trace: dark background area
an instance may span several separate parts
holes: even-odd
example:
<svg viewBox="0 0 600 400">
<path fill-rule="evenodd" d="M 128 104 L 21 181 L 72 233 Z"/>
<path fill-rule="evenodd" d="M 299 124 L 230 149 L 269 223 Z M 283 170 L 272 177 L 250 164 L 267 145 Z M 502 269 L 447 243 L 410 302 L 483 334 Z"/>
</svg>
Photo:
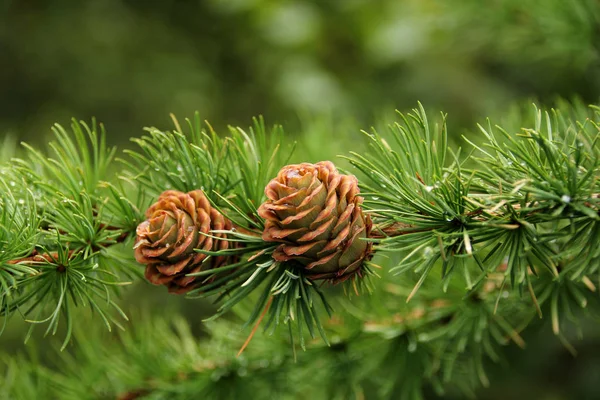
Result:
<svg viewBox="0 0 600 400">
<path fill-rule="evenodd" d="M 594 102 L 600 92 L 600 24 L 597 0 L 566 2 L 559 0 L 446 1 L 434 0 L 396 1 L 392 0 L 276 1 L 257 0 L 155 1 L 98 0 L 89 2 L 4 0 L 0 27 L 1 87 L 0 134 L 11 134 L 31 141 L 47 133 L 54 122 L 67 123 L 70 117 L 89 119 L 92 115 L 104 122 L 115 143 L 140 134 L 142 126 L 170 126 L 170 112 L 184 118 L 197 110 L 215 126 L 248 125 L 251 117 L 262 113 L 270 121 L 283 123 L 291 131 L 296 131 L 305 116 L 356 120 L 356 128 L 368 126 L 383 114 L 414 107 L 418 99 L 429 109 L 449 112 L 451 128 L 470 128 L 475 120 L 504 112 L 513 101 L 532 99 L 548 102 L 560 96 Z"/>
<path fill-rule="evenodd" d="M 595 103 L 600 97 L 600 3 L 596 0 L 492 0 L 488 1 L 394 0 L 270 1 L 266 0 L 146 1 L 107 0 L 86 1 L 0 1 L 0 139 L 8 135 L 40 145 L 47 141 L 52 123 L 68 124 L 70 117 L 88 120 L 93 115 L 106 125 L 112 144 L 125 144 L 129 137 L 142 135 L 142 126 L 171 127 L 169 112 L 185 118 L 197 110 L 218 129 L 228 124 L 248 126 L 251 117 L 262 113 L 269 122 L 281 122 L 293 136 L 305 131 L 307 121 L 324 121 L 318 131 L 330 136 L 329 150 L 356 150 L 348 139 L 360 129 L 377 123 L 396 109 L 405 110 L 422 101 L 428 110 L 448 112 L 451 132 L 456 139 L 478 121 L 506 113 L 512 105 L 532 100 L 548 104 L 561 97 Z M 585 341 L 569 336 L 580 354 L 573 358 L 547 327 L 529 330 L 525 338 L 531 344 L 526 351 L 507 349 L 505 365 L 490 365 L 491 388 L 479 392 L 479 398 L 581 399 L 594 398 L 600 378 L 600 332 L 596 321 L 583 326 Z M 152 305 L 169 301 L 191 318 L 198 313 L 186 311 L 189 303 L 154 293 Z M 314 140 L 303 150 L 313 158 L 319 157 L 319 137 L 306 132 L 305 140 Z M 9 330 L 0 342 L 8 350 L 21 336 L 20 327 Z M 129 294 L 124 301 L 132 301 L 138 296 Z"/>
</svg>

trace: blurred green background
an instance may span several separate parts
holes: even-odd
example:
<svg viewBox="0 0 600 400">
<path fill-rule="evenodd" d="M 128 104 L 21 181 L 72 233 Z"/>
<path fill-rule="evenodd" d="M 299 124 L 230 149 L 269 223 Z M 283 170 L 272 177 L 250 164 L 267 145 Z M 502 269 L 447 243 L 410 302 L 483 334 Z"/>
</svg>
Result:
<svg viewBox="0 0 600 400">
<path fill-rule="evenodd" d="M 356 128 L 364 127 L 395 108 L 406 109 L 421 101 L 428 109 L 448 111 L 452 128 L 471 128 L 474 119 L 503 113 L 511 102 L 525 99 L 552 100 L 557 96 L 578 96 L 588 103 L 596 101 L 600 92 L 600 17 L 598 0 L 489 0 L 444 1 L 440 0 L 301 0 L 279 1 L 257 0 L 152 1 L 110 0 L 82 1 L 4 0 L 0 12 L 4 19 L 0 25 L 1 85 L 0 130 L 31 141 L 46 133 L 53 122 L 67 123 L 72 116 L 86 120 L 93 115 L 105 123 L 115 142 L 141 133 L 141 126 L 170 126 L 169 113 L 187 117 L 197 110 L 215 126 L 248 124 L 250 117 L 263 113 L 268 121 L 280 122 L 294 132 L 307 117 L 352 118 Z"/>
<path fill-rule="evenodd" d="M 532 100 L 551 105 L 559 96 L 594 104 L 600 97 L 600 3 L 596 0 L 463 0 L 459 1 L 437 0 L 295 0 L 285 1 L 251 0 L 141 1 L 125 0 L 67 1 L 5 0 L 0 3 L 0 139 L 7 135 L 43 146 L 55 121 L 66 125 L 71 117 L 88 120 L 93 115 L 106 125 L 112 144 L 125 144 L 129 137 L 142 135 L 142 126 L 171 127 L 169 112 L 185 118 L 197 110 L 218 129 L 228 124 L 248 126 L 251 117 L 262 113 L 268 122 L 279 122 L 294 136 L 304 132 L 300 154 L 313 161 L 358 148 L 348 139 L 357 137 L 358 130 L 388 120 L 394 109 L 407 110 L 421 100 L 428 110 L 448 112 L 450 130 L 456 140 L 486 116 L 502 116 L 515 105 Z M 532 346 L 526 351 L 508 351 L 510 366 L 494 366 L 490 371 L 492 387 L 477 395 L 484 399 L 521 398 L 550 399 L 593 398 L 600 375 L 600 333 L 596 323 L 586 328 L 586 341 L 575 344 L 582 356 L 574 360 L 547 328 L 528 332 Z M 191 319 L 199 317 L 187 302 L 154 291 L 150 304 L 158 307 L 167 302 Z M 8 350 L 21 336 L 20 327 L 14 327 L 1 340 L 3 350 Z M 124 298 L 130 302 L 149 287 L 139 286 Z M 321 143 L 322 135 L 328 135 L 327 144 Z"/>
</svg>

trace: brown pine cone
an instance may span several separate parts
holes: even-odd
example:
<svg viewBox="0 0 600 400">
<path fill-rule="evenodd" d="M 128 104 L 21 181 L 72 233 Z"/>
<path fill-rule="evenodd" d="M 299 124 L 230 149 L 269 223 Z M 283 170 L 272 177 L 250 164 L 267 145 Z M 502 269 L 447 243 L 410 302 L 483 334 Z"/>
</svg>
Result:
<svg viewBox="0 0 600 400">
<path fill-rule="evenodd" d="M 276 261 L 287 261 L 294 260 L 301 264 L 311 279 L 328 279 L 335 283 L 344 281 L 360 271 L 364 261 L 371 257 L 372 243 L 361 239 L 368 238 L 372 225 L 369 216 L 364 215 L 361 208 L 362 198 L 358 195 L 359 191 L 357 177 L 339 174 L 332 162 L 325 161 L 314 164 L 305 163 L 287 166 L 281 169 L 276 178 L 270 181 L 265 190 L 268 200 L 260 206 L 258 212 L 260 216 L 266 219 L 263 240 L 283 243 L 272 253 Z"/>
<path fill-rule="evenodd" d="M 193 250 L 198 249 L 209 251 L 224 250 L 230 248 L 230 242 L 211 238 L 200 233 L 208 233 L 212 230 L 229 230 L 232 226 L 230 221 L 213 208 L 201 190 L 196 190 L 186 193 L 173 190 L 162 192 L 158 199 L 146 212 L 147 219 L 138 226 L 136 232 L 135 257 L 138 262 L 146 265 L 145 277 L 154 285 L 166 285 L 170 292 L 184 293 L 199 286 L 201 282 L 206 283 L 206 277 L 185 276 L 188 274 L 219 267 L 227 263 L 227 257 L 211 257 L 206 261 L 207 255 Z M 210 235 L 222 238 L 227 236 L 222 233 L 214 233 Z"/>
</svg>

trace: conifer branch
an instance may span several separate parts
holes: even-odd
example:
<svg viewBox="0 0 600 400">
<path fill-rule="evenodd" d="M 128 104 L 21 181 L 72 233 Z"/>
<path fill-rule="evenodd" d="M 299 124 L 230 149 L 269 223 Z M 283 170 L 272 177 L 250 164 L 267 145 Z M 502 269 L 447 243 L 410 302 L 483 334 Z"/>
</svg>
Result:
<svg viewBox="0 0 600 400">
<path fill-rule="evenodd" d="M 387 134 L 365 133 L 371 150 L 345 157 L 360 172 L 358 178 L 338 171 L 331 162 L 292 164 L 281 126 L 268 129 L 260 118 L 248 130 L 232 127 L 223 138 L 196 116 L 185 133 L 176 119 L 173 133 L 152 128 L 136 141 L 140 150 L 126 152 L 118 180 L 108 176 L 116 150 L 107 148 L 102 127 L 73 122 L 71 134 L 56 125 L 51 157 L 29 146 L 27 160 L 14 160 L 2 168 L 0 203 L 0 314 L 5 320 L 17 312 L 33 325 L 48 324 L 46 333 L 56 333 L 62 320 L 66 328 L 63 350 L 76 329 L 74 307 L 90 307 L 108 328 L 121 325 L 117 316 L 126 318 L 113 296 L 126 279 L 139 276 L 144 263 L 147 279 L 193 297 L 215 298 L 219 308 L 211 320 L 230 312 L 242 318 L 245 328 L 253 326 L 253 342 L 238 360 L 229 349 L 239 349 L 248 333 L 223 346 L 228 354 L 208 354 L 188 346 L 192 340 L 181 322 L 174 342 L 159 340 L 174 335 L 169 325 L 121 335 L 125 351 L 141 359 L 137 373 L 106 379 L 119 387 L 106 389 L 111 397 L 133 398 L 152 393 L 159 395 L 213 393 L 228 395 L 263 386 L 268 380 L 245 380 L 241 374 L 272 376 L 297 360 L 309 370 L 316 361 L 345 366 L 343 372 L 325 369 L 324 382 L 353 382 L 352 386 L 329 387 L 331 397 L 362 396 L 363 384 L 378 385 L 381 371 L 397 371 L 400 385 L 380 384 L 379 396 L 419 396 L 426 382 L 441 394 L 457 380 L 465 393 L 489 382 L 484 369 L 487 360 L 501 360 L 499 348 L 510 343 L 526 347 L 521 333 L 538 318 L 550 319 L 553 332 L 573 351 L 564 334 L 565 325 L 575 320 L 575 310 L 599 311 L 597 288 L 600 283 L 600 145 L 600 109 L 593 106 L 585 119 L 573 120 L 556 111 L 535 111 L 533 123 L 516 134 L 487 122 L 481 142 L 468 139 L 470 153 L 449 152 L 444 114 L 434 125 L 420 104 L 412 113 L 400 115 Z M 202 364 L 180 360 L 151 372 L 153 342 L 160 342 L 162 351 L 194 355 Z M 298 344 L 307 351 L 300 357 L 293 352 L 264 367 L 260 357 L 272 356 L 275 340 L 281 347 Z M 85 394 L 88 385 L 48 371 L 42 380 Z M 123 360 L 115 361 L 88 346 L 87 362 L 101 360 L 104 368 L 122 371 Z M 289 342 L 254 334 L 259 325 L 270 334 L 283 324 L 289 332 Z M 345 292 L 359 294 L 367 285 L 373 296 L 338 296 L 328 283 L 341 284 Z M 226 322 L 217 321 L 210 340 L 224 340 Z M 355 357 L 369 358 L 363 369 L 352 368 Z M 140 332 L 157 331 L 139 348 Z M 226 393 L 219 381 L 233 379 Z M 385 265 L 372 280 L 376 264 Z M 248 353 L 254 367 L 244 363 Z M 321 335 L 325 345 L 312 340 Z"/>
</svg>

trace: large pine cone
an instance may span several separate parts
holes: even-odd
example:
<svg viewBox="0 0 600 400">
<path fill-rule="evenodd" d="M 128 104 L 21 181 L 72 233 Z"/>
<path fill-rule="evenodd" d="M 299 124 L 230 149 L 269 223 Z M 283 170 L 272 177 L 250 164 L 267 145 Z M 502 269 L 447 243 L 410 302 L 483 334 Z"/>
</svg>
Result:
<svg viewBox="0 0 600 400">
<path fill-rule="evenodd" d="M 305 163 L 287 166 L 281 169 L 276 178 L 270 181 L 265 190 L 268 200 L 260 206 L 258 212 L 260 216 L 266 219 L 263 240 L 283 243 L 273 253 L 274 259 L 278 261 L 294 260 L 302 264 L 311 279 L 328 279 L 336 283 L 346 280 L 359 271 L 365 260 L 371 257 L 372 243 L 361 239 L 368 237 L 372 225 L 369 217 L 364 215 L 361 208 L 362 198 L 358 196 L 359 190 L 356 177 L 339 173 L 331 162 L 325 161 L 314 164 Z"/>
<path fill-rule="evenodd" d="M 153 284 L 167 286 L 170 292 L 184 293 L 206 282 L 206 277 L 191 277 L 186 274 L 219 267 L 227 261 L 227 257 L 211 257 L 206 261 L 207 255 L 193 250 L 198 249 L 209 251 L 225 250 L 230 247 L 230 242 L 223 240 L 217 240 L 200 233 L 208 233 L 212 230 L 231 230 L 231 222 L 213 208 L 201 190 L 196 190 L 186 193 L 170 190 L 162 193 L 156 202 L 146 211 L 147 220 L 138 225 L 136 233 L 135 257 L 138 262 L 146 265 L 145 277 Z M 212 236 L 223 238 L 227 235 L 213 232 Z"/>
</svg>

